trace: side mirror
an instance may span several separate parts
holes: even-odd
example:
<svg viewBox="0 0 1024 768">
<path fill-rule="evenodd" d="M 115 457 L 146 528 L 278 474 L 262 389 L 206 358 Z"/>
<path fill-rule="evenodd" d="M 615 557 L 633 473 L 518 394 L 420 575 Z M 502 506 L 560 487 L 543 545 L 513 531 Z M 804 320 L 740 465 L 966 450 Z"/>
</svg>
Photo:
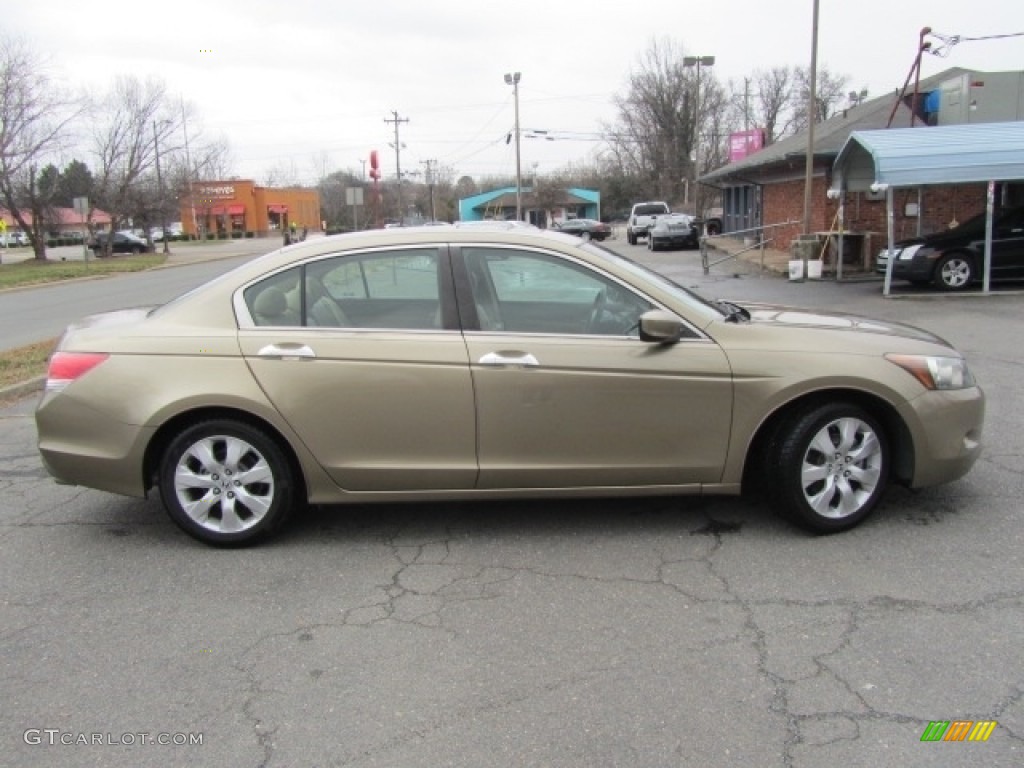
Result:
<svg viewBox="0 0 1024 768">
<path fill-rule="evenodd" d="M 662 310 L 651 310 L 640 316 L 639 331 L 639 336 L 642 341 L 668 344 L 678 342 L 682 336 L 684 328 L 682 320 L 672 313 Z"/>
</svg>

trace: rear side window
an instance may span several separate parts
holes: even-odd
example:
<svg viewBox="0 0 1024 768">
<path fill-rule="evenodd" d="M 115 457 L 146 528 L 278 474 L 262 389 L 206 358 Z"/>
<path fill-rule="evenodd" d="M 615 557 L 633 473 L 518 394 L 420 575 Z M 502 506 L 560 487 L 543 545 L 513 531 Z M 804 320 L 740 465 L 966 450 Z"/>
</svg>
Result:
<svg viewBox="0 0 1024 768">
<path fill-rule="evenodd" d="M 434 248 L 413 248 L 348 255 L 319 260 L 278 273 L 246 289 L 244 299 L 256 326 L 285 327 L 303 326 L 347 328 L 427 330 L 441 328 L 438 249 Z"/>
</svg>

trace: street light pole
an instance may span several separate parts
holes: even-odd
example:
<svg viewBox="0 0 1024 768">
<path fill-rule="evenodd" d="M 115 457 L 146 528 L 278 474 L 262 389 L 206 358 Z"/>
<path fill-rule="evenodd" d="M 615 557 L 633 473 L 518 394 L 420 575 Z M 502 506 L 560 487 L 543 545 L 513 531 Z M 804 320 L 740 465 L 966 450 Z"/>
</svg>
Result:
<svg viewBox="0 0 1024 768">
<path fill-rule="evenodd" d="M 521 77 L 520 71 L 513 74 L 507 73 L 503 76 L 506 84 L 513 85 L 514 93 L 515 115 L 515 127 L 516 177 L 516 217 L 517 221 L 522 221 L 522 189 L 520 143 L 520 132 L 518 87 Z"/>
<path fill-rule="evenodd" d="M 694 113 L 695 128 L 694 133 L 694 155 L 695 213 L 698 218 L 703 218 L 701 195 L 701 189 L 698 179 L 700 171 L 699 155 L 700 151 L 700 75 L 702 66 L 706 67 L 713 66 L 715 62 L 715 56 L 686 56 L 683 60 L 683 67 L 696 67 L 696 89 Z"/>
<path fill-rule="evenodd" d="M 167 225 L 166 221 L 163 186 L 160 163 L 160 158 L 158 136 L 158 126 L 157 121 L 153 121 L 155 165 L 158 189 L 158 212 L 163 242 L 163 253 L 166 254 L 170 253 L 167 233 L 166 229 Z"/>
</svg>

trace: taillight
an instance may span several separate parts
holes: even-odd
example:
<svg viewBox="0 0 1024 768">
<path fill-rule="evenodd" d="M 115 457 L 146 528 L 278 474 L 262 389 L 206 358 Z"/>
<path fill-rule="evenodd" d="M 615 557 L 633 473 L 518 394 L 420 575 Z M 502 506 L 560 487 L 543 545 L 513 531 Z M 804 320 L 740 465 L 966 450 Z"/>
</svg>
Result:
<svg viewBox="0 0 1024 768">
<path fill-rule="evenodd" d="M 109 354 L 101 353 L 56 352 L 49 361 L 46 385 L 46 390 L 61 390 L 109 358 Z"/>
</svg>

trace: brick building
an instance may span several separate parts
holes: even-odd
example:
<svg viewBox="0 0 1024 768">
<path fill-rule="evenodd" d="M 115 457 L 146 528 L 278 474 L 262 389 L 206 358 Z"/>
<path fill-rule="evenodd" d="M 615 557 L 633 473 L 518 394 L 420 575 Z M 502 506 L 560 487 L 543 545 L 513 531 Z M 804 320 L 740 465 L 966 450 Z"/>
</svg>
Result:
<svg viewBox="0 0 1024 768">
<path fill-rule="evenodd" d="M 211 181 L 193 182 L 191 189 L 192 194 L 179 199 L 182 225 L 185 233 L 192 236 L 221 238 L 238 237 L 261 237 L 290 228 L 316 230 L 321 229 L 321 217 L 319 193 L 316 189 L 300 188 L 273 188 L 257 186 L 253 181 L 233 179 L 226 181 Z"/>
<path fill-rule="evenodd" d="M 954 68 L 921 80 L 917 100 L 909 94 L 897 103 L 893 93 L 845 109 L 826 121 L 815 125 L 811 203 L 811 233 L 836 231 L 839 201 L 829 198 L 834 161 L 853 131 L 914 127 L 924 131 L 933 125 L 986 121 L 1020 120 L 1021 99 L 1002 99 L 1004 89 L 1024 95 L 1024 72 L 980 73 Z M 764 236 L 773 238 L 772 247 L 785 251 L 802 231 L 808 135 L 804 132 L 786 138 L 701 177 L 701 183 L 717 188 L 721 192 L 724 232 L 737 232 L 752 228 L 769 227 Z M 932 185 L 895 191 L 894 226 L 896 239 L 935 232 L 982 212 L 986 202 L 986 185 L 973 183 Z M 847 192 L 844 211 L 845 231 L 857 234 L 865 262 L 886 240 L 886 205 L 884 193 Z M 986 89 L 1001 98 L 984 98 Z M 970 110 L 959 110 L 959 106 L 971 104 Z M 917 113 L 910 111 L 916 102 Z"/>
</svg>

